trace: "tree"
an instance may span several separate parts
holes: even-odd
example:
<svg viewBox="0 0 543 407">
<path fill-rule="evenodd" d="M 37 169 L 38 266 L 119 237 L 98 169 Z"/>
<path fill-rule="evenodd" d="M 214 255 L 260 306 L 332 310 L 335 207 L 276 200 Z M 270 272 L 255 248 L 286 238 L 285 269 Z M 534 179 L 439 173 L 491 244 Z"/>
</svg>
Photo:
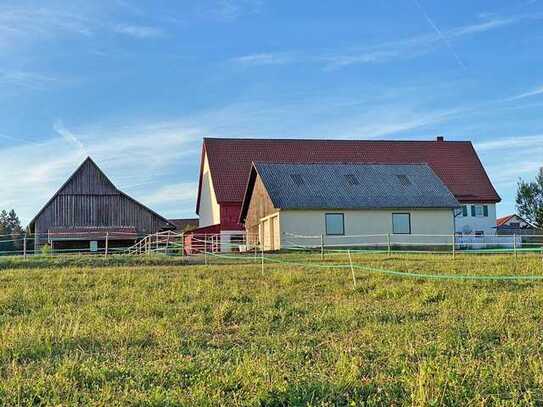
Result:
<svg viewBox="0 0 543 407">
<path fill-rule="evenodd" d="M 540 173 L 536 178 L 535 181 L 529 182 L 523 180 L 519 180 L 516 201 L 516 203 L 518 214 L 529 222 L 541 228 L 543 227 L 543 168 Z"/>
<path fill-rule="evenodd" d="M 8 212 L 5 210 L 0 211 L 0 254 L 3 252 L 11 252 L 20 251 L 23 245 L 22 238 L 24 231 L 21 226 L 19 218 L 14 210 Z"/>
</svg>

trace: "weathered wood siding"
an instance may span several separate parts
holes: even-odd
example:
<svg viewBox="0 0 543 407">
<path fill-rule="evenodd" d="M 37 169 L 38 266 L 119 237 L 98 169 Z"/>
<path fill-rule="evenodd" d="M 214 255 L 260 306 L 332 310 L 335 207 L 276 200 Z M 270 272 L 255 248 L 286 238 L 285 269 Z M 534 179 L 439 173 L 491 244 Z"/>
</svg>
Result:
<svg viewBox="0 0 543 407">
<path fill-rule="evenodd" d="M 64 227 L 68 228 L 79 227 L 134 227 L 139 235 L 143 235 L 157 232 L 169 225 L 159 216 L 150 210 L 119 191 L 115 187 L 91 160 L 87 160 L 38 215 L 34 221 L 34 232 L 40 237 L 35 241 L 36 248 L 47 242 L 47 234 L 50 228 Z"/>
<path fill-rule="evenodd" d="M 259 175 L 257 176 L 255 182 L 254 188 L 249 205 L 245 222 L 248 237 L 258 236 L 258 226 L 262 218 L 273 214 L 279 212 L 279 210 L 275 208 L 263 183 Z M 252 239 L 248 239 L 253 243 Z"/>
</svg>

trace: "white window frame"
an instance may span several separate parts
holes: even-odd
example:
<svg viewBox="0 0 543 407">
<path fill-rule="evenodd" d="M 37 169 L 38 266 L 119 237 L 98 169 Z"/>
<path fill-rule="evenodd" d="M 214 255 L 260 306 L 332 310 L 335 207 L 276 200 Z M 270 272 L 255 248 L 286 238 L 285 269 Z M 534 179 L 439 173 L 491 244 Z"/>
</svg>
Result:
<svg viewBox="0 0 543 407">
<path fill-rule="evenodd" d="M 344 236 L 345 234 L 345 218 L 344 213 L 326 213 L 325 216 L 325 232 L 327 236 Z M 328 218 L 333 218 L 337 218 L 341 217 L 342 232 L 340 233 L 329 233 Z"/>
<path fill-rule="evenodd" d="M 392 230 L 393 234 L 398 235 L 411 235 L 412 233 L 411 213 L 393 213 L 392 216 Z M 407 232 L 397 232 L 396 230 L 395 217 L 397 217 L 398 216 L 407 216 L 408 220 L 409 231 Z"/>
</svg>

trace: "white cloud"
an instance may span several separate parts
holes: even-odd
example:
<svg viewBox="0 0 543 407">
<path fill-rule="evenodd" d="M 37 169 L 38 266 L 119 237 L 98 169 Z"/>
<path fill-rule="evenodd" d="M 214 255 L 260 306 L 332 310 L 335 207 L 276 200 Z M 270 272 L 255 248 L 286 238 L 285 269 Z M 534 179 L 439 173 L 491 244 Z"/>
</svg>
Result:
<svg viewBox="0 0 543 407">
<path fill-rule="evenodd" d="M 445 30 L 438 28 L 428 16 L 424 14 L 425 18 L 431 25 L 434 32 L 430 34 L 424 34 L 393 41 L 362 47 L 354 47 L 347 49 L 324 50 L 318 53 L 309 54 L 299 51 L 285 51 L 272 53 L 264 52 L 233 58 L 232 61 L 244 65 L 269 65 L 275 63 L 305 63 L 323 65 L 325 70 L 333 70 L 346 67 L 350 65 L 384 63 L 392 60 L 412 58 L 428 54 L 439 47 L 442 42 L 452 51 L 457 62 L 464 67 L 465 65 L 452 47 L 452 42 L 461 38 L 494 30 L 532 20 L 543 20 L 543 14 L 520 14 L 505 18 L 497 16 L 493 16 L 487 20 Z"/>
<path fill-rule="evenodd" d="M 165 32 L 160 28 L 148 26 L 132 25 L 120 24 L 113 27 L 113 31 L 122 34 L 136 38 L 141 39 L 155 38 L 159 38 L 165 36 Z"/>
<path fill-rule="evenodd" d="M 540 95 L 543 95 L 543 86 L 541 86 L 520 94 L 510 98 L 506 99 L 506 101 L 513 101 L 527 98 Z"/>
<path fill-rule="evenodd" d="M 181 206 L 187 204 L 191 205 L 196 202 L 196 198 L 198 186 L 198 182 L 188 182 L 186 183 L 180 183 L 162 186 L 146 195 L 141 198 L 147 205 L 165 205 L 172 204 Z"/>
<path fill-rule="evenodd" d="M 289 63 L 293 60 L 293 57 L 286 54 L 262 53 L 256 54 L 248 55 L 232 59 L 231 62 L 242 65 L 250 66 L 269 65 L 277 65 Z"/>
<path fill-rule="evenodd" d="M 49 88 L 50 86 L 57 85 L 64 82 L 57 78 L 33 72 L 17 71 L 0 71 L 0 86 L 6 86 L 36 90 L 43 90 Z"/>
<path fill-rule="evenodd" d="M 543 135 L 534 135 L 532 136 L 523 136 L 498 139 L 477 143 L 476 147 L 480 151 L 485 151 L 504 150 L 511 149 L 518 152 L 520 149 L 543 148 Z M 543 157 L 542 159 L 541 165 L 543 165 Z"/>
</svg>

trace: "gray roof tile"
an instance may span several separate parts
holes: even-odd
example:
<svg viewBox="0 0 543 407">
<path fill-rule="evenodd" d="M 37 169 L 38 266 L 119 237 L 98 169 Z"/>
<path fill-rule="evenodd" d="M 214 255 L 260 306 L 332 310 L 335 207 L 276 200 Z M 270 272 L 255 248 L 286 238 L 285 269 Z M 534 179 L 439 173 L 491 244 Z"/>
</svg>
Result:
<svg viewBox="0 0 543 407">
<path fill-rule="evenodd" d="M 453 195 L 427 164 L 398 165 L 327 163 L 305 164 L 255 163 L 255 167 L 263 182 L 276 208 L 287 209 L 369 209 L 388 208 L 392 209 L 411 208 L 458 208 L 460 204 Z"/>
</svg>

